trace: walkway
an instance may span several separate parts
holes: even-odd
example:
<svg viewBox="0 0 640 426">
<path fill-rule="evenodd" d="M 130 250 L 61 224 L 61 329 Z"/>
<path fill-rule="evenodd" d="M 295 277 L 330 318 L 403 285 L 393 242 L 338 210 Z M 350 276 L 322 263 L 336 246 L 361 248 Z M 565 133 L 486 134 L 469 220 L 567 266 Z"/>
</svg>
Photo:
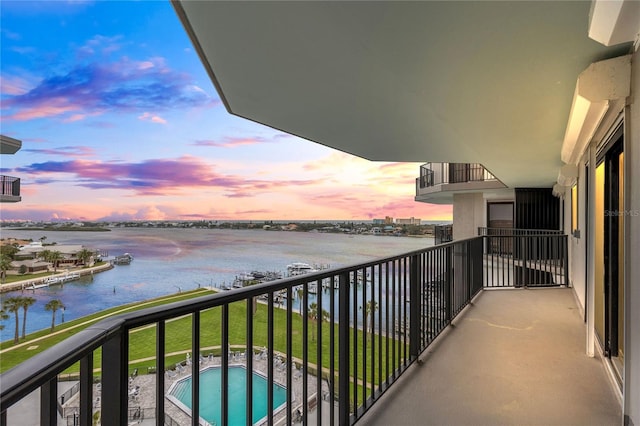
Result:
<svg viewBox="0 0 640 426">
<path fill-rule="evenodd" d="M 585 356 L 585 328 L 571 289 L 532 289 L 528 290 L 497 290 L 485 291 L 435 346 L 422 354 L 423 364 L 413 366 L 364 417 L 360 424 L 375 425 L 621 425 L 621 408 L 601 360 Z"/>
</svg>

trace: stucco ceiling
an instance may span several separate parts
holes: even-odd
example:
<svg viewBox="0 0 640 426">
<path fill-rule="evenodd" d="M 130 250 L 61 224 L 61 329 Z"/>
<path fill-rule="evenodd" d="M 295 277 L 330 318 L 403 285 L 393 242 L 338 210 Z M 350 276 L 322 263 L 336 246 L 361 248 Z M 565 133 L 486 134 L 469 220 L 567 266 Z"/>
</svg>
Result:
<svg viewBox="0 0 640 426">
<path fill-rule="evenodd" d="M 370 160 L 410 162 L 480 162 L 509 187 L 547 187 L 554 184 L 561 164 L 560 152 L 578 74 L 592 62 L 628 53 L 628 45 L 607 47 L 587 38 L 590 2 L 459 1 L 389 2 L 265 2 L 179 1 L 174 4 L 228 110 L 234 114 Z"/>
</svg>

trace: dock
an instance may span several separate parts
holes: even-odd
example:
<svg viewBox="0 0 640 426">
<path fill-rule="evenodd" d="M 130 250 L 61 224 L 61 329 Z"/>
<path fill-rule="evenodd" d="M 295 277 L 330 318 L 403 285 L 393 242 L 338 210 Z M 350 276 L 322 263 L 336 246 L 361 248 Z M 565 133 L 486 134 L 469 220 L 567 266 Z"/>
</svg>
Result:
<svg viewBox="0 0 640 426">
<path fill-rule="evenodd" d="M 41 276 L 37 278 L 29 278 L 19 281 L 10 283 L 0 284 L 0 293 L 22 290 L 33 290 L 46 287 L 53 284 L 53 280 L 63 279 L 72 276 L 76 279 L 80 278 L 82 276 L 91 275 L 95 273 L 101 272 L 114 268 L 110 263 L 105 263 L 101 265 L 72 271 L 65 271 L 48 276 L 45 277 Z M 62 284 L 62 282 L 57 282 L 52 285 L 58 284 Z M 46 283 L 48 279 L 50 283 Z M 66 281 L 71 281 L 70 279 Z"/>
</svg>

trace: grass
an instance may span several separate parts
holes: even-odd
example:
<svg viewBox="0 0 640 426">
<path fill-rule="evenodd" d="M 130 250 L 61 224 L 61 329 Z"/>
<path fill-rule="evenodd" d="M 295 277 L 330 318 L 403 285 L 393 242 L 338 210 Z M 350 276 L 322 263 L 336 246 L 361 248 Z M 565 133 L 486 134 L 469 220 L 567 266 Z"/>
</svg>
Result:
<svg viewBox="0 0 640 426">
<path fill-rule="evenodd" d="M 101 320 L 107 316 L 129 311 L 156 306 L 201 296 L 210 292 L 204 289 L 199 289 L 175 295 L 166 296 L 146 301 L 143 306 L 138 302 L 111 308 L 55 326 L 54 332 L 62 332 L 53 336 L 48 328 L 29 334 L 17 344 L 10 340 L 0 343 L 0 372 L 3 372 L 62 341 L 80 331 L 84 328 Z M 7 326 L 2 334 L 12 333 L 13 327 Z M 27 349 L 36 344 L 37 348 L 31 350 Z M 15 349 L 10 349 L 17 345 L 24 345 Z"/>
<path fill-rule="evenodd" d="M 143 306 L 139 303 L 117 307 L 66 323 L 56 328 L 61 333 L 52 337 L 47 329 L 29 335 L 24 346 L 1 353 L 0 371 L 5 371 L 83 329 L 77 325 L 85 322 L 94 323 L 106 316 L 124 310 L 133 310 L 196 297 L 207 292 L 201 289 L 179 295 L 156 299 Z M 372 392 L 373 384 L 382 383 L 386 374 L 398 368 L 402 356 L 396 355 L 395 366 L 389 358 L 389 372 L 384 370 L 381 378 L 377 371 L 378 357 L 382 356 L 383 371 L 387 365 L 385 354 L 377 354 L 379 340 L 384 348 L 395 346 L 397 355 L 403 350 L 404 343 L 368 333 L 367 340 L 367 377 L 363 378 L 363 346 L 365 335 L 362 330 L 352 328 L 350 337 L 351 375 L 357 377 L 360 389 L 366 381 L 368 396 Z M 184 360 L 187 352 L 192 353 L 192 315 L 166 321 L 165 348 L 165 365 L 169 368 Z M 140 374 L 146 373 L 148 368 L 156 368 L 156 325 L 130 330 L 129 341 L 129 370 L 137 368 Z M 322 336 L 321 359 L 317 356 L 317 339 L 313 336 L 317 331 L 317 324 L 309 319 L 308 324 L 307 357 L 310 372 L 317 371 L 317 364 L 328 370 L 331 350 L 334 351 L 336 374 L 339 365 L 338 350 L 338 324 L 322 323 Z M 222 307 L 215 307 L 200 312 L 200 353 L 206 356 L 210 353 L 218 355 L 221 351 L 222 319 Z M 237 302 L 229 305 L 229 344 L 236 350 L 246 348 L 246 302 Z M 254 348 L 266 347 L 268 335 L 268 310 L 266 304 L 258 303 L 255 311 L 253 339 Z M 287 345 L 287 311 L 275 308 L 273 323 L 274 350 L 285 354 Z M 292 356 L 298 359 L 297 364 L 303 359 L 303 321 L 300 315 L 293 311 L 291 318 L 291 334 Z M 99 348 L 94 353 L 94 369 L 100 369 L 102 354 Z M 75 364 L 63 373 L 78 374 L 79 364 Z M 335 345 L 332 349 L 329 345 L 330 331 L 333 326 Z M 0 345 L 0 350 L 4 351 L 14 346 L 12 342 L 5 342 Z M 357 352 L 357 371 L 353 371 L 355 359 L 352 352 Z M 372 360 L 371 345 L 375 346 L 376 358 Z M 358 400 L 362 399 L 361 388 L 358 394 Z M 27 349 L 37 344 L 37 348 L 31 350 Z M 39 338 L 44 340 L 33 341 Z"/>
</svg>

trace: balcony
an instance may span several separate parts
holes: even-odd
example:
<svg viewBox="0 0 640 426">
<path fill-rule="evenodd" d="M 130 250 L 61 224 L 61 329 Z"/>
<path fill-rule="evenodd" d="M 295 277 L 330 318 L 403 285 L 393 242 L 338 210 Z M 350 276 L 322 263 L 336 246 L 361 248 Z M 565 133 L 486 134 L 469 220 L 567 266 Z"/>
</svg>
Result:
<svg viewBox="0 0 640 426">
<path fill-rule="evenodd" d="M 446 425 L 622 425 L 621 407 L 600 359 L 586 357 L 585 352 L 585 328 L 570 288 L 549 288 L 524 291 L 499 290 L 482 292 L 465 314 L 453 322 L 456 327 L 444 334 L 422 358 L 423 362 L 410 368 L 393 391 L 383 397 L 363 419 L 365 425 L 416 425 L 421 424 Z"/>
<path fill-rule="evenodd" d="M 31 423 L 24 416 L 34 415 L 41 425 L 66 424 L 91 424 L 98 417 L 103 425 L 130 424 L 143 420 L 152 424 L 234 424 L 250 424 L 257 418 L 271 424 L 298 422 L 322 424 L 347 424 L 377 421 L 367 415 L 368 410 L 391 412 L 401 406 L 404 411 L 385 423 L 414 423 L 420 408 L 431 406 L 418 400 L 448 400 L 434 414 L 445 420 L 448 407 L 468 402 L 467 418 L 489 419 L 483 400 L 492 395 L 513 418 L 532 419 L 520 404 L 523 397 L 527 407 L 547 407 L 539 399 L 564 401 L 578 392 L 563 385 L 573 380 L 586 394 L 606 400 L 607 414 L 618 412 L 601 381 L 596 379 L 597 362 L 585 357 L 579 339 L 584 329 L 568 289 L 499 292 L 488 289 L 513 287 L 536 288 L 540 269 L 552 274 L 553 280 L 540 285 L 558 287 L 567 284 L 567 237 L 563 235 L 484 235 L 362 264 L 279 280 L 108 318 L 2 374 L 1 425 L 19 425 Z M 231 391 L 231 367 L 241 366 L 246 384 L 241 385 L 243 409 L 240 414 L 232 412 Z M 489 252 L 500 238 L 508 238 L 515 247 L 550 247 L 542 257 L 537 249 L 524 249 L 518 254 Z M 172 393 L 177 383 L 189 379 L 190 407 L 181 406 Z M 218 392 L 200 390 L 206 369 L 219 369 Z M 74 366 L 76 386 L 58 396 L 61 373 Z M 396 386 L 396 381 L 430 389 L 395 401 L 406 386 Z M 143 340 L 152 350 L 152 366 L 139 367 Z M 265 395 L 259 397 L 253 378 L 254 370 L 265 380 Z M 259 414 L 251 402 L 258 399 L 266 400 L 266 407 L 279 407 Z M 204 412 L 214 404 L 220 410 L 213 418 Z M 294 293 L 300 295 L 302 305 L 294 307 Z M 474 400 L 468 391 L 480 388 Z M 281 401 L 276 401 L 276 386 L 280 388 Z M 427 370 L 432 374 L 415 382 Z M 406 409 L 407 400 L 414 404 L 411 410 Z M 413 366 L 424 359 L 427 366 Z M 424 413 L 419 424 L 431 416 Z M 486 393 L 480 385 L 494 390 Z M 516 276 L 528 277 L 517 282 Z M 182 339 L 180 351 L 175 346 Z"/>
<path fill-rule="evenodd" d="M 20 189 L 20 178 L 2 175 L 0 178 L 1 185 L 0 202 L 21 202 Z"/>
<path fill-rule="evenodd" d="M 483 192 L 494 190 L 499 194 L 500 190 L 505 191 L 507 187 L 479 163 L 426 163 L 420 167 L 420 177 L 416 179 L 416 195 L 415 200 L 419 201 L 439 204 L 440 203 L 446 204 L 452 202 L 454 193 Z"/>
</svg>

